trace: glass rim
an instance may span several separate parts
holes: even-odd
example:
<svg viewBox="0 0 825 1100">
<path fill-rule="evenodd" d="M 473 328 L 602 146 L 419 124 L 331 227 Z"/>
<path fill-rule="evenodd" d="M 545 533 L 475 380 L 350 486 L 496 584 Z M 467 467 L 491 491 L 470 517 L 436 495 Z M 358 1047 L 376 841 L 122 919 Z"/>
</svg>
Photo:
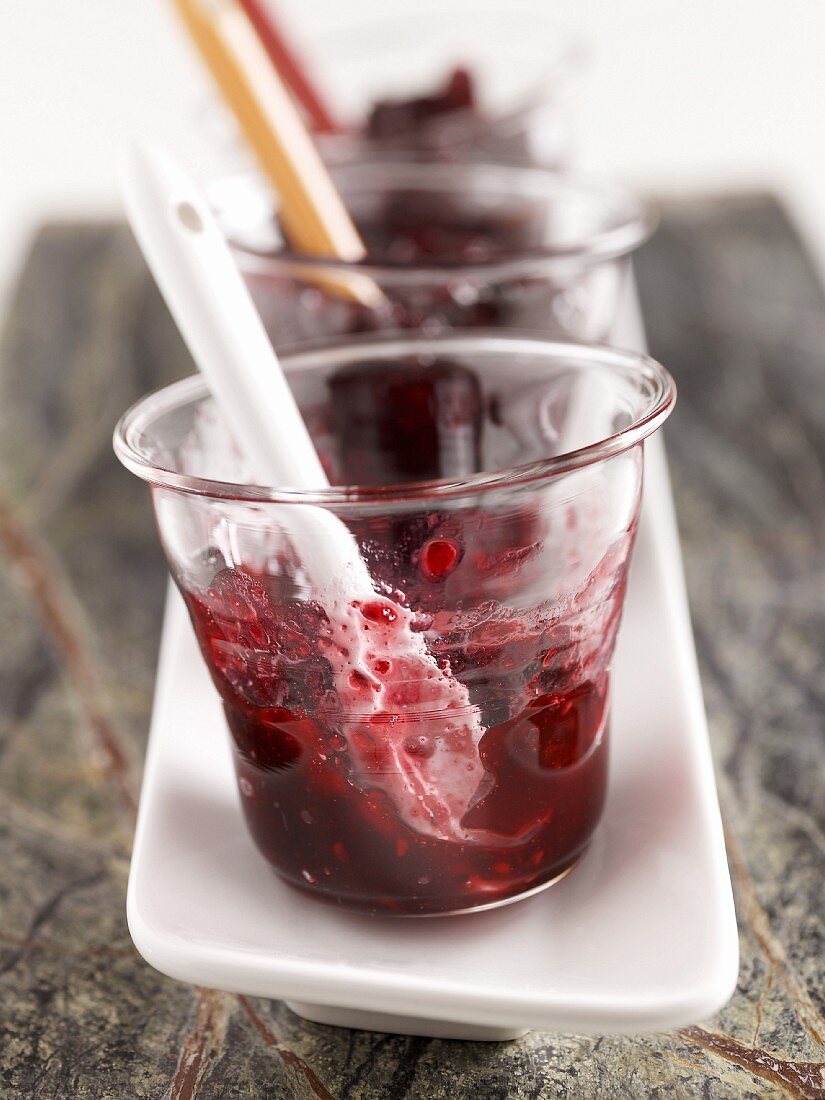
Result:
<svg viewBox="0 0 825 1100">
<path fill-rule="evenodd" d="M 539 353 L 549 358 L 584 364 L 598 360 L 601 366 L 643 378 L 652 391 L 643 412 L 618 433 L 567 453 L 498 470 L 451 478 L 378 486 L 334 486 L 312 490 L 237 483 L 188 474 L 151 462 L 139 442 L 143 430 L 160 416 L 208 395 L 208 387 L 201 375 L 189 376 L 141 398 L 124 413 L 114 429 L 113 444 L 116 455 L 127 469 L 154 487 L 171 489 L 196 496 L 253 503 L 318 505 L 345 510 L 366 505 L 387 505 L 427 500 L 436 501 L 522 486 L 564 475 L 626 452 L 655 431 L 668 417 L 675 401 L 676 386 L 668 371 L 647 355 L 596 344 L 583 344 L 551 340 L 538 334 L 466 329 L 435 337 L 404 334 L 382 334 L 305 344 L 281 356 L 284 370 L 297 370 L 329 363 L 346 364 L 367 351 L 382 358 L 415 354 L 447 354 L 474 349 L 500 353 Z"/>
<path fill-rule="evenodd" d="M 230 204 L 220 197 L 234 187 L 246 187 L 260 195 L 269 192 L 269 184 L 253 171 L 236 172 L 212 181 L 207 194 L 225 231 L 241 272 L 248 275 L 299 275 L 357 273 L 371 277 L 384 286 L 436 282 L 449 278 L 481 278 L 492 281 L 545 272 L 575 264 L 585 267 L 626 256 L 651 237 L 659 221 L 654 205 L 619 184 L 593 176 L 573 174 L 515 162 L 442 163 L 403 158 L 397 152 L 393 155 L 372 155 L 332 166 L 332 173 L 346 185 L 345 176 L 365 179 L 367 191 L 376 172 L 383 173 L 383 186 L 404 186 L 420 192 L 450 190 L 465 194 L 469 175 L 487 189 L 531 196 L 557 196 L 558 201 L 580 197 L 620 211 L 615 224 L 557 246 L 546 246 L 486 259 L 428 259 L 420 261 L 372 259 L 369 255 L 357 262 L 295 254 L 286 249 L 270 252 L 258 251 L 239 240 L 228 216 L 221 210 Z"/>
</svg>

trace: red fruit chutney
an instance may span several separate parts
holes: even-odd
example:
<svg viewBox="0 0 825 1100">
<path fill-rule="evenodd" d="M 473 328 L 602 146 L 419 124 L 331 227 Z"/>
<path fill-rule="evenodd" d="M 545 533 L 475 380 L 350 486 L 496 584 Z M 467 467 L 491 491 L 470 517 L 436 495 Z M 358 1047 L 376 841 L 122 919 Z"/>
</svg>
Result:
<svg viewBox="0 0 825 1100">
<path fill-rule="evenodd" d="M 437 914 L 499 903 L 548 883 L 576 863 L 602 813 L 607 775 L 608 668 L 623 599 L 628 542 L 612 549 L 563 613 L 547 604 L 518 614 L 502 599 L 537 548 L 538 518 L 527 507 L 501 515 L 487 507 L 440 510 L 436 500 L 414 512 L 352 520 L 350 525 L 383 596 L 372 627 L 391 633 L 397 625 L 393 607 L 409 608 L 437 666 L 464 685 L 480 720 L 476 759 L 463 765 L 482 776 L 460 822 L 461 834 L 445 838 L 431 829 L 413 827 L 385 786 L 370 784 L 352 764 L 352 736 L 367 738 L 381 771 L 383 731 L 405 720 L 410 728 L 402 746 L 414 770 L 436 751 L 432 720 L 416 729 L 415 706 L 428 681 L 397 684 L 398 711 L 359 718 L 339 698 L 326 652 L 331 631 L 327 612 L 318 602 L 298 596 L 287 579 L 226 565 L 214 551 L 215 575 L 207 587 L 183 590 L 200 645 L 224 704 L 232 739 L 243 812 L 256 845 L 287 882 L 338 905 L 367 911 L 403 914 Z M 341 483 L 384 484 L 444 476 L 454 467 L 461 476 L 479 468 L 483 401 L 474 373 L 461 365 L 439 360 L 395 374 L 374 365 L 347 368 L 328 380 Z M 394 662 L 383 658 L 372 667 L 376 675 L 391 683 Z"/>
</svg>

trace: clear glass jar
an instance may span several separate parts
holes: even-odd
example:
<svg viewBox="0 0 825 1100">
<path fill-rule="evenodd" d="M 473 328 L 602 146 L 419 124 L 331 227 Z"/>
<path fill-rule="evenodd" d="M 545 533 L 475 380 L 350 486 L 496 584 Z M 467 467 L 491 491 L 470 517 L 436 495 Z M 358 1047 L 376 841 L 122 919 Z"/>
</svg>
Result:
<svg viewBox="0 0 825 1100">
<path fill-rule="evenodd" d="M 306 51 L 315 77 L 346 130 L 340 135 L 318 135 L 321 151 L 328 163 L 337 164 L 372 156 L 378 152 L 409 152 L 447 161 L 509 160 L 559 169 L 569 165 L 573 143 L 570 102 L 582 76 L 584 51 L 578 38 L 534 6 L 528 9 L 475 7 L 472 13 L 453 11 L 393 13 L 343 24 L 306 40 Z M 466 74 L 472 90 L 472 105 L 447 110 L 452 73 Z"/>
<path fill-rule="evenodd" d="M 644 440 L 668 415 L 674 400 L 672 380 L 658 364 L 632 353 L 498 333 L 458 333 L 440 337 L 368 337 L 287 354 L 283 364 L 334 487 L 311 492 L 254 486 L 199 377 L 187 379 L 144 399 L 125 415 L 116 429 L 115 448 L 124 465 L 149 483 L 161 542 L 189 611 L 205 662 L 224 701 L 245 821 L 261 854 L 291 885 L 340 906 L 395 914 L 436 914 L 484 908 L 524 896 L 556 881 L 580 859 L 602 812 L 607 780 L 610 667 L 640 503 Z M 354 539 L 369 574 L 369 592 L 319 570 L 331 525 Z"/>
<path fill-rule="evenodd" d="M 356 264 L 295 255 L 285 246 L 278 227 L 271 189 L 247 175 L 227 178 L 214 185 L 209 194 L 274 344 L 281 349 L 303 341 L 358 332 L 410 329 L 434 333 L 447 329 L 484 326 L 529 330 L 555 337 L 595 342 L 606 340 L 616 317 L 633 250 L 649 236 L 655 221 L 646 204 L 620 187 L 553 174 L 541 169 L 487 164 L 444 165 L 378 160 L 336 168 L 334 176 L 367 247 L 366 259 Z M 342 284 L 366 276 L 377 291 L 378 305 L 366 305 L 339 292 Z"/>
</svg>

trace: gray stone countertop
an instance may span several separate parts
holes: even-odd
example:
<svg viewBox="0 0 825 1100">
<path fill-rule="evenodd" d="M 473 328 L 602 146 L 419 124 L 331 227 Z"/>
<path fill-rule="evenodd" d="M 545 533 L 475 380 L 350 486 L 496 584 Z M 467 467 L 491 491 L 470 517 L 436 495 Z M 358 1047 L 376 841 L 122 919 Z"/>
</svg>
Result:
<svg viewBox="0 0 825 1100">
<path fill-rule="evenodd" d="M 349 1098 L 732 1097 L 825 1097 L 825 890 L 825 307 L 812 265 L 782 210 L 767 197 L 742 197 L 666 205 L 661 230 L 639 257 L 637 272 L 652 353 L 674 371 L 681 401 L 666 433 L 740 926 L 742 961 L 738 993 L 717 1017 L 675 1032 L 633 1039 L 533 1033 L 511 1044 L 472 1044 L 341 1030 L 305 1023 L 282 1004 L 187 987 L 160 976 L 137 956 L 127 933 L 123 898 L 152 692 L 166 579 L 144 487 L 117 465 L 109 446 L 113 422 L 136 396 L 190 370 L 190 365 L 126 228 L 114 225 L 48 224 L 35 239 L 0 340 L 0 1096 L 42 1098 Z"/>
</svg>

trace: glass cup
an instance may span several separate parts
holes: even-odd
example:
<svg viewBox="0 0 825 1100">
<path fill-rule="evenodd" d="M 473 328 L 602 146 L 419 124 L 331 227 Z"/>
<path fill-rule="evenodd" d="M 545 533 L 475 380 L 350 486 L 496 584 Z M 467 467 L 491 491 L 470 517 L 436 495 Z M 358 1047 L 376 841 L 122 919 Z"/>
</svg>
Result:
<svg viewBox="0 0 825 1100">
<path fill-rule="evenodd" d="M 470 331 L 435 338 L 372 336 L 296 351 L 282 359 L 333 486 L 311 492 L 254 486 L 200 378 L 188 378 L 140 401 L 120 420 L 114 448 L 125 465 L 149 483 L 160 537 L 227 717 L 244 817 L 259 851 L 289 884 L 342 907 L 394 914 L 436 914 L 488 908 L 536 892 L 568 872 L 582 855 L 602 812 L 607 779 L 610 669 L 639 509 L 644 439 L 666 419 L 675 398 L 672 380 L 656 362 L 631 353 L 512 334 Z M 319 580 L 331 526 L 355 540 L 372 582 L 368 593 L 346 580 Z"/>
<path fill-rule="evenodd" d="M 571 105 L 582 74 L 584 53 L 579 38 L 534 8 L 520 15 L 512 9 L 475 9 L 470 20 L 466 13 L 443 11 L 436 13 L 390 14 L 344 24 L 307 37 L 302 49 L 313 77 L 342 127 L 340 133 L 315 135 L 323 159 L 333 166 L 385 154 L 452 162 L 495 160 L 538 165 L 556 170 L 569 168 L 575 143 Z M 209 158 L 231 167 L 252 162 L 249 152 L 226 105 L 213 101 L 202 106 L 195 123 L 210 145 Z M 438 35 L 431 34 L 437 20 Z"/>
<path fill-rule="evenodd" d="M 313 71 L 345 126 L 344 134 L 318 136 L 321 151 L 328 163 L 336 164 L 386 151 L 415 153 L 436 160 L 511 160 L 559 169 L 568 166 L 573 145 L 570 103 L 583 69 L 583 50 L 577 37 L 535 8 L 519 13 L 518 8 L 474 8 L 472 13 L 444 10 L 443 5 L 437 13 L 388 14 L 344 24 L 310 38 L 306 44 Z"/>
<path fill-rule="evenodd" d="M 233 176 L 214 185 L 209 195 L 274 344 L 280 348 L 323 337 L 339 337 L 357 332 L 414 329 L 432 334 L 447 329 L 487 326 L 535 331 L 559 338 L 603 342 L 612 330 L 629 268 L 629 254 L 651 234 L 652 213 L 640 199 L 618 187 L 556 175 L 540 169 L 488 164 L 444 165 L 378 160 L 340 167 L 333 173 L 367 247 L 366 259 L 356 264 L 295 255 L 285 246 L 278 229 L 271 190 L 250 176 Z M 342 284 L 364 285 L 367 280 L 376 291 L 372 298 L 342 293 Z"/>
</svg>

